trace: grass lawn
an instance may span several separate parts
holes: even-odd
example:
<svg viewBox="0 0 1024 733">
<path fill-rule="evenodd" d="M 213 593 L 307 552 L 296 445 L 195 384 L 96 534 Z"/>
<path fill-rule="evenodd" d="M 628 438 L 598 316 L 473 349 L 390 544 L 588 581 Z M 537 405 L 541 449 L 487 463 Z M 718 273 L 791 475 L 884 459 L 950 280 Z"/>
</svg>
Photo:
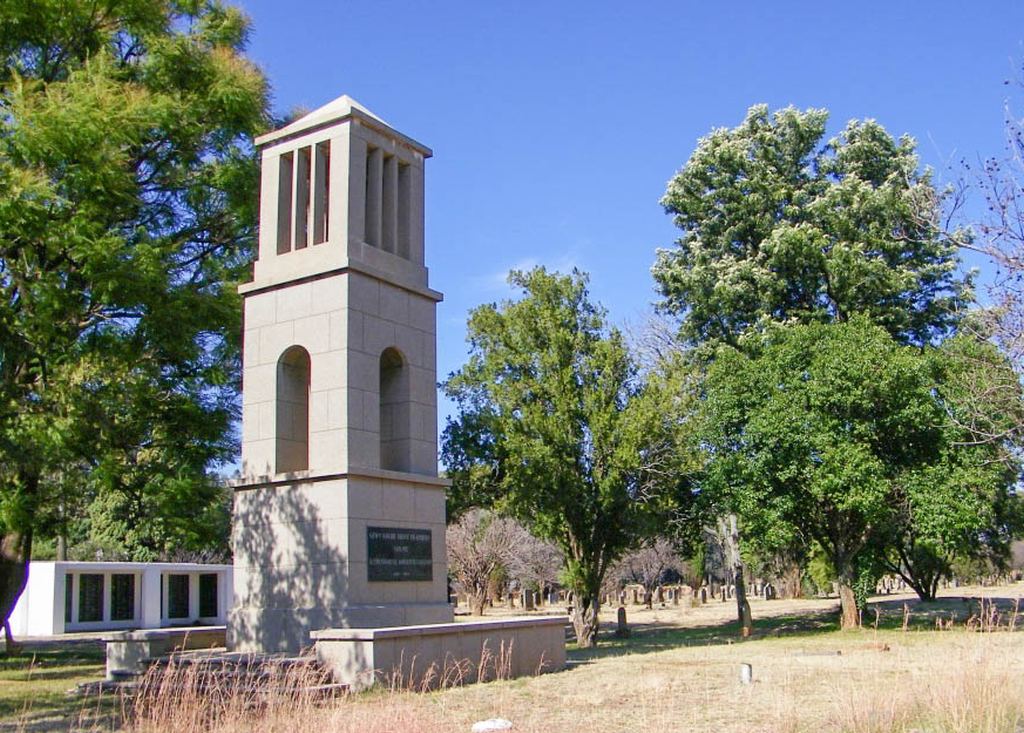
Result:
<svg viewBox="0 0 1024 733">
<path fill-rule="evenodd" d="M 113 710 L 114 700 L 108 700 L 84 704 L 82 699 L 67 693 L 78 684 L 103 678 L 105 671 L 104 650 L 101 643 L 74 641 L 58 643 L 57 642 L 27 643 L 21 653 L 7 657 L 0 657 L 0 729 L 63 730 L 80 721 L 94 721 L 97 713 L 104 715 Z"/>
</svg>

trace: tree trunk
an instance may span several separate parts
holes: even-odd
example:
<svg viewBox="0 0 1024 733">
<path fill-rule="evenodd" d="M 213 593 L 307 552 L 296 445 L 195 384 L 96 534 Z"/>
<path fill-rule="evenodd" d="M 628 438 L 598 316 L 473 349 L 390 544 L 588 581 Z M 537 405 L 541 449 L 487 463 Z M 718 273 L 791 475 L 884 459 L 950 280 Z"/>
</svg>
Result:
<svg viewBox="0 0 1024 733">
<path fill-rule="evenodd" d="M 480 616 L 484 615 L 484 608 L 487 602 L 488 594 L 486 588 L 482 589 L 476 588 L 470 597 L 471 613 L 474 615 Z"/>
<path fill-rule="evenodd" d="M 743 568 L 742 563 L 735 568 L 735 598 L 737 606 L 737 613 L 740 626 L 740 635 L 745 638 L 751 635 L 753 628 L 752 615 L 750 605 L 747 598 L 743 573 Z"/>
<path fill-rule="evenodd" d="M 850 579 L 841 575 L 838 581 L 838 585 L 840 602 L 840 625 L 842 630 L 854 629 L 859 627 L 859 613 L 857 607 L 855 593 Z"/>
<path fill-rule="evenodd" d="M 7 646 L 5 651 L 8 655 L 17 651 L 9 629 L 10 616 L 26 584 L 28 576 L 28 562 L 31 554 L 32 534 L 30 530 L 26 532 L 8 532 L 0 541 L 0 618 L 4 620 Z"/>
<path fill-rule="evenodd" d="M 937 590 L 937 578 L 934 582 L 930 580 L 915 580 L 911 581 L 904 578 L 909 586 L 917 594 L 920 601 L 925 602 L 934 601 Z"/>
<path fill-rule="evenodd" d="M 803 597 L 801 579 L 801 569 L 798 564 L 794 563 L 786 569 L 782 577 L 782 586 L 785 590 L 781 594 L 783 598 L 792 599 Z"/>
<path fill-rule="evenodd" d="M 730 551 L 732 562 L 733 582 L 735 590 L 735 598 L 737 606 L 737 617 L 740 627 L 740 636 L 746 638 L 752 633 L 753 627 L 751 609 L 746 594 L 744 574 L 744 566 L 740 552 L 740 538 L 736 516 L 730 514 L 729 523 L 731 546 Z"/>
<path fill-rule="evenodd" d="M 599 602 L 597 593 L 579 592 L 575 596 L 571 618 L 578 646 L 582 648 L 596 647 L 599 622 L 598 618 L 599 608 Z"/>
</svg>

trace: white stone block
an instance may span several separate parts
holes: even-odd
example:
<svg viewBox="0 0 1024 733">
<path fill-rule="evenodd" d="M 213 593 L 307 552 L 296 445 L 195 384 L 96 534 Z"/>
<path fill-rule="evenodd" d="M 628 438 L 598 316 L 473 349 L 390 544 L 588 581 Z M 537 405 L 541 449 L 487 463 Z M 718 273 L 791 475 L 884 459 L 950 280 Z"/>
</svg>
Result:
<svg viewBox="0 0 1024 733">
<path fill-rule="evenodd" d="M 381 406 L 377 394 L 363 393 L 361 427 L 368 431 L 379 434 L 380 430 Z"/>
<path fill-rule="evenodd" d="M 446 514 L 445 506 L 446 498 L 444 488 L 420 488 L 415 490 L 414 497 L 414 509 L 416 516 L 427 518 L 444 518 Z M 445 551 L 443 536 L 440 540 L 440 550 Z M 440 524 L 442 531 L 445 525 Z M 435 555 L 438 546 L 435 545 Z"/>
<path fill-rule="evenodd" d="M 308 414 L 308 427 L 310 434 L 323 431 L 329 429 L 328 405 L 326 399 L 322 398 L 329 392 L 320 392 L 316 393 L 311 393 Z"/>
<path fill-rule="evenodd" d="M 310 377 L 312 393 L 324 392 L 331 389 L 344 388 L 347 382 L 347 374 L 344 351 L 330 351 L 317 354 L 311 361 L 311 373 Z"/>
<path fill-rule="evenodd" d="M 349 454 L 348 459 L 349 465 L 373 467 L 378 466 L 380 461 L 380 444 L 378 434 L 363 430 L 353 429 L 350 425 L 349 432 Z"/>
<path fill-rule="evenodd" d="M 394 343 L 398 347 L 405 357 L 408 364 L 415 366 L 424 366 L 424 361 L 425 351 L 423 343 L 424 338 L 422 332 L 408 326 L 396 324 Z"/>
<path fill-rule="evenodd" d="M 318 393 L 317 399 L 321 400 L 327 405 L 327 412 L 326 429 L 343 429 L 347 427 L 346 401 L 345 399 L 346 391 L 339 389 L 333 389 L 322 393 Z"/>
<path fill-rule="evenodd" d="M 343 472 L 347 463 L 347 455 L 344 432 L 340 430 L 324 430 L 310 434 L 309 446 L 310 470 L 321 473 Z"/>
<path fill-rule="evenodd" d="M 409 320 L 409 295 L 407 291 L 393 286 L 381 285 L 380 292 L 380 317 L 397 324 L 406 324 Z"/>
<path fill-rule="evenodd" d="M 352 388 L 347 390 L 347 398 L 345 416 L 345 424 L 346 428 L 355 429 L 365 429 L 364 410 L 364 401 L 367 397 L 367 393 L 362 390 Z"/>
<path fill-rule="evenodd" d="M 260 403 L 249 403 L 242 406 L 242 424 L 241 439 L 244 443 L 259 439 L 260 435 L 260 424 L 259 415 Z"/>
<path fill-rule="evenodd" d="M 361 348 L 361 314 L 346 310 L 341 310 L 329 314 L 329 349 L 338 350 L 348 348 Z"/>
<path fill-rule="evenodd" d="M 255 294 L 246 297 L 244 304 L 244 322 L 246 330 L 274 324 L 276 320 L 276 304 L 274 291 Z"/>
<path fill-rule="evenodd" d="M 385 349 L 397 346 L 395 324 L 381 319 L 364 316 L 363 322 L 364 326 L 363 333 L 363 351 L 379 358 Z"/>
<path fill-rule="evenodd" d="M 332 312 L 347 308 L 348 288 L 348 277 L 341 275 L 337 275 L 316 280 L 311 283 L 312 292 L 311 313 L 318 314 Z"/>
<path fill-rule="evenodd" d="M 373 315 L 380 313 L 380 286 L 378 281 L 363 275 L 351 274 L 349 285 L 349 308 Z"/>
<path fill-rule="evenodd" d="M 249 477 L 270 475 L 273 471 L 275 444 L 273 440 L 260 440 L 250 442 L 243 447 L 243 458 L 242 474 Z"/>
<path fill-rule="evenodd" d="M 264 364 L 276 364 L 284 352 L 290 347 L 296 344 L 293 322 L 289 321 L 265 327 L 260 330 L 260 341 L 259 345 L 261 360 Z M 248 384 L 244 387 L 248 390 Z"/>
<path fill-rule="evenodd" d="M 436 304 L 432 300 L 416 295 L 410 295 L 408 317 L 405 323 L 414 328 L 430 335 L 434 335 L 436 328 Z"/>
<path fill-rule="evenodd" d="M 348 491 L 348 514 L 350 518 L 363 519 L 369 522 L 379 522 L 388 518 L 384 513 L 382 501 L 382 493 L 379 484 L 374 486 L 350 484 Z M 350 548 L 350 556 L 352 560 L 366 562 L 366 544 L 364 540 L 360 542 L 353 542 Z"/>
<path fill-rule="evenodd" d="M 297 339 L 307 350 L 311 354 L 317 354 L 331 350 L 330 343 L 330 316 L 326 314 L 320 314 L 306 317 L 296 320 L 293 325 Z"/>
<path fill-rule="evenodd" d="M 259 430 L 259 439 L 273 439 L 276 434 L 276 416 L 275 403 L 271 401 L 260 402 L 258 406 Z"/>
<path fill-rule="evenodd" d="M 251 404 L 274 401 L 276 391 L 276 364 L 273 363 L 252 367 L 244 373 L 243 392 L 243 404 Z"/>
<path fill-rule="evenodd" d="M 313 289 L 311 283 L 304 283 L 285 288 L 276 291 L 277 299 L 276 321 L 280 323 L 285 321 L 298 319 L 310 315 L 312 311 L 312 299 Z"/>
<path fill-rule="evenodd" d="M 429 405 L 432 400 L 436 399 L 437 386 L 435 380 L 435 375 L 432 369 L 426 369 L 414 366 L 409 366 L 410 374 L 410 399 L 414 402 L 425 405 Z"/>
<path fill-rule="evenodd" d="M 252 329 L 246 329 L 243 335 L 242 364 L 244 370 L 254 366 L 260 364 L 259 345 L 259 335 L 260 329 L 254 328 Z"/>
<path fill-rule="evenodd" d="M 353 388 L 364 390 L 376 394 L 379 388 L 379 378 L 380 366 L 379 353 L 375 354 L 351 351 L 348 355 L 348 379 Z"/>
</svg>

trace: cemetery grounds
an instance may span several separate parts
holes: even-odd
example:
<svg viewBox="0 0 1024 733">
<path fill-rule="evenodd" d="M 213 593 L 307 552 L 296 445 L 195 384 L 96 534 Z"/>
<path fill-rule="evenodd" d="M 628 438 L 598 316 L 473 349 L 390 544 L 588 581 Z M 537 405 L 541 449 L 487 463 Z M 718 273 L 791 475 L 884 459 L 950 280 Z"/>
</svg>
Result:
<svg viewBox="0 0 1024 733">
<path fill-rule="evenodd" d="M 734 602 L 712 601 L 702 607 L 626 605 L 631 634 L 627 639 L 614 638 L 616 608 L 603 608 L 601 644 L 591 651 L 570 647 L 568 668 L 562 672 L 426 692 L 408 691 L 400 685 L 326 702 L 271 701 L 257 710 L 238 708 L 216 719 L 207 698 L 186 694 L 171 695 L 125 722 L 131 708 L 114 698 L 87 701 L 64 694 L 75 683 L 103 676 L 102 649 L 81 643 L 40 648 L 0 663 L 0 731 L 108 730 L 273 732 L 306 731 L 445 733 L 470 730 L 474 722 L 495 717 L 511 720 L 514 732 L 673 731 L 736 733 L 742 731 L 937 732 L 1024 732 L 1024 584 L 1020 583 L 1008 586 L 946 588 L 935 603 L 919 604 L 911 593 L 874 598 L 862 630 L 842 632 L 836 628 L 836 599 L 754 600 L 755 635 L 746 641 L 737 639 Z M 753 683 L 740 683 L 740 665 L 752 665 Z M 488 617 L 521 610 L 488 609 Z"/>
</svg>

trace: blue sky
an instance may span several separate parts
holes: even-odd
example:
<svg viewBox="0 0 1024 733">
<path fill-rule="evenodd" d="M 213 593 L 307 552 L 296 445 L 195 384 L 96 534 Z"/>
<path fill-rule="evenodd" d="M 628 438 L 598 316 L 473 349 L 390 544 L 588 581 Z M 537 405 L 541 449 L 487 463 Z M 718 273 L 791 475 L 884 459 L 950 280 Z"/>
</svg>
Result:
<svg viewBox="0 0 1024 733">
<path fill-rule="evenodd" d="M 438 375 L 441 380 L 465 360 L 465 317 L 471 307 L 510 295 L 503 278 L 510 268 L 544 264 L 561 270 L 576 266 L 591 274 L 591 290 L 617 323 L 642 319 L 656 297 L 649 272 L 657 248 L 671 245 L 676 233 L 658 203 L 669 177 L 686 162 L 698 138 L 717 126 L 736 126 L 753 103 L 829 108 L 833 132 L 851 118 L 877 118 L 892 134 L 908 133 L 918 140 L 921 159 L 945 179 L 949 165 L 1001 153 L 1005 104 L 1017 102 L 1024 115 L 1024 93 L 1007 84 L 1024 64 L 1024 3 L 1016 2 L 674 2 L 435 2 L 239 0 L 254 25 L 248 53 L 271 80 L 275 112 L 318 107 L 345 92 L 436 153 L 427 168 L 426 248 L 432 286 L 446 294 L 438 312 Z"/>
</svg>

